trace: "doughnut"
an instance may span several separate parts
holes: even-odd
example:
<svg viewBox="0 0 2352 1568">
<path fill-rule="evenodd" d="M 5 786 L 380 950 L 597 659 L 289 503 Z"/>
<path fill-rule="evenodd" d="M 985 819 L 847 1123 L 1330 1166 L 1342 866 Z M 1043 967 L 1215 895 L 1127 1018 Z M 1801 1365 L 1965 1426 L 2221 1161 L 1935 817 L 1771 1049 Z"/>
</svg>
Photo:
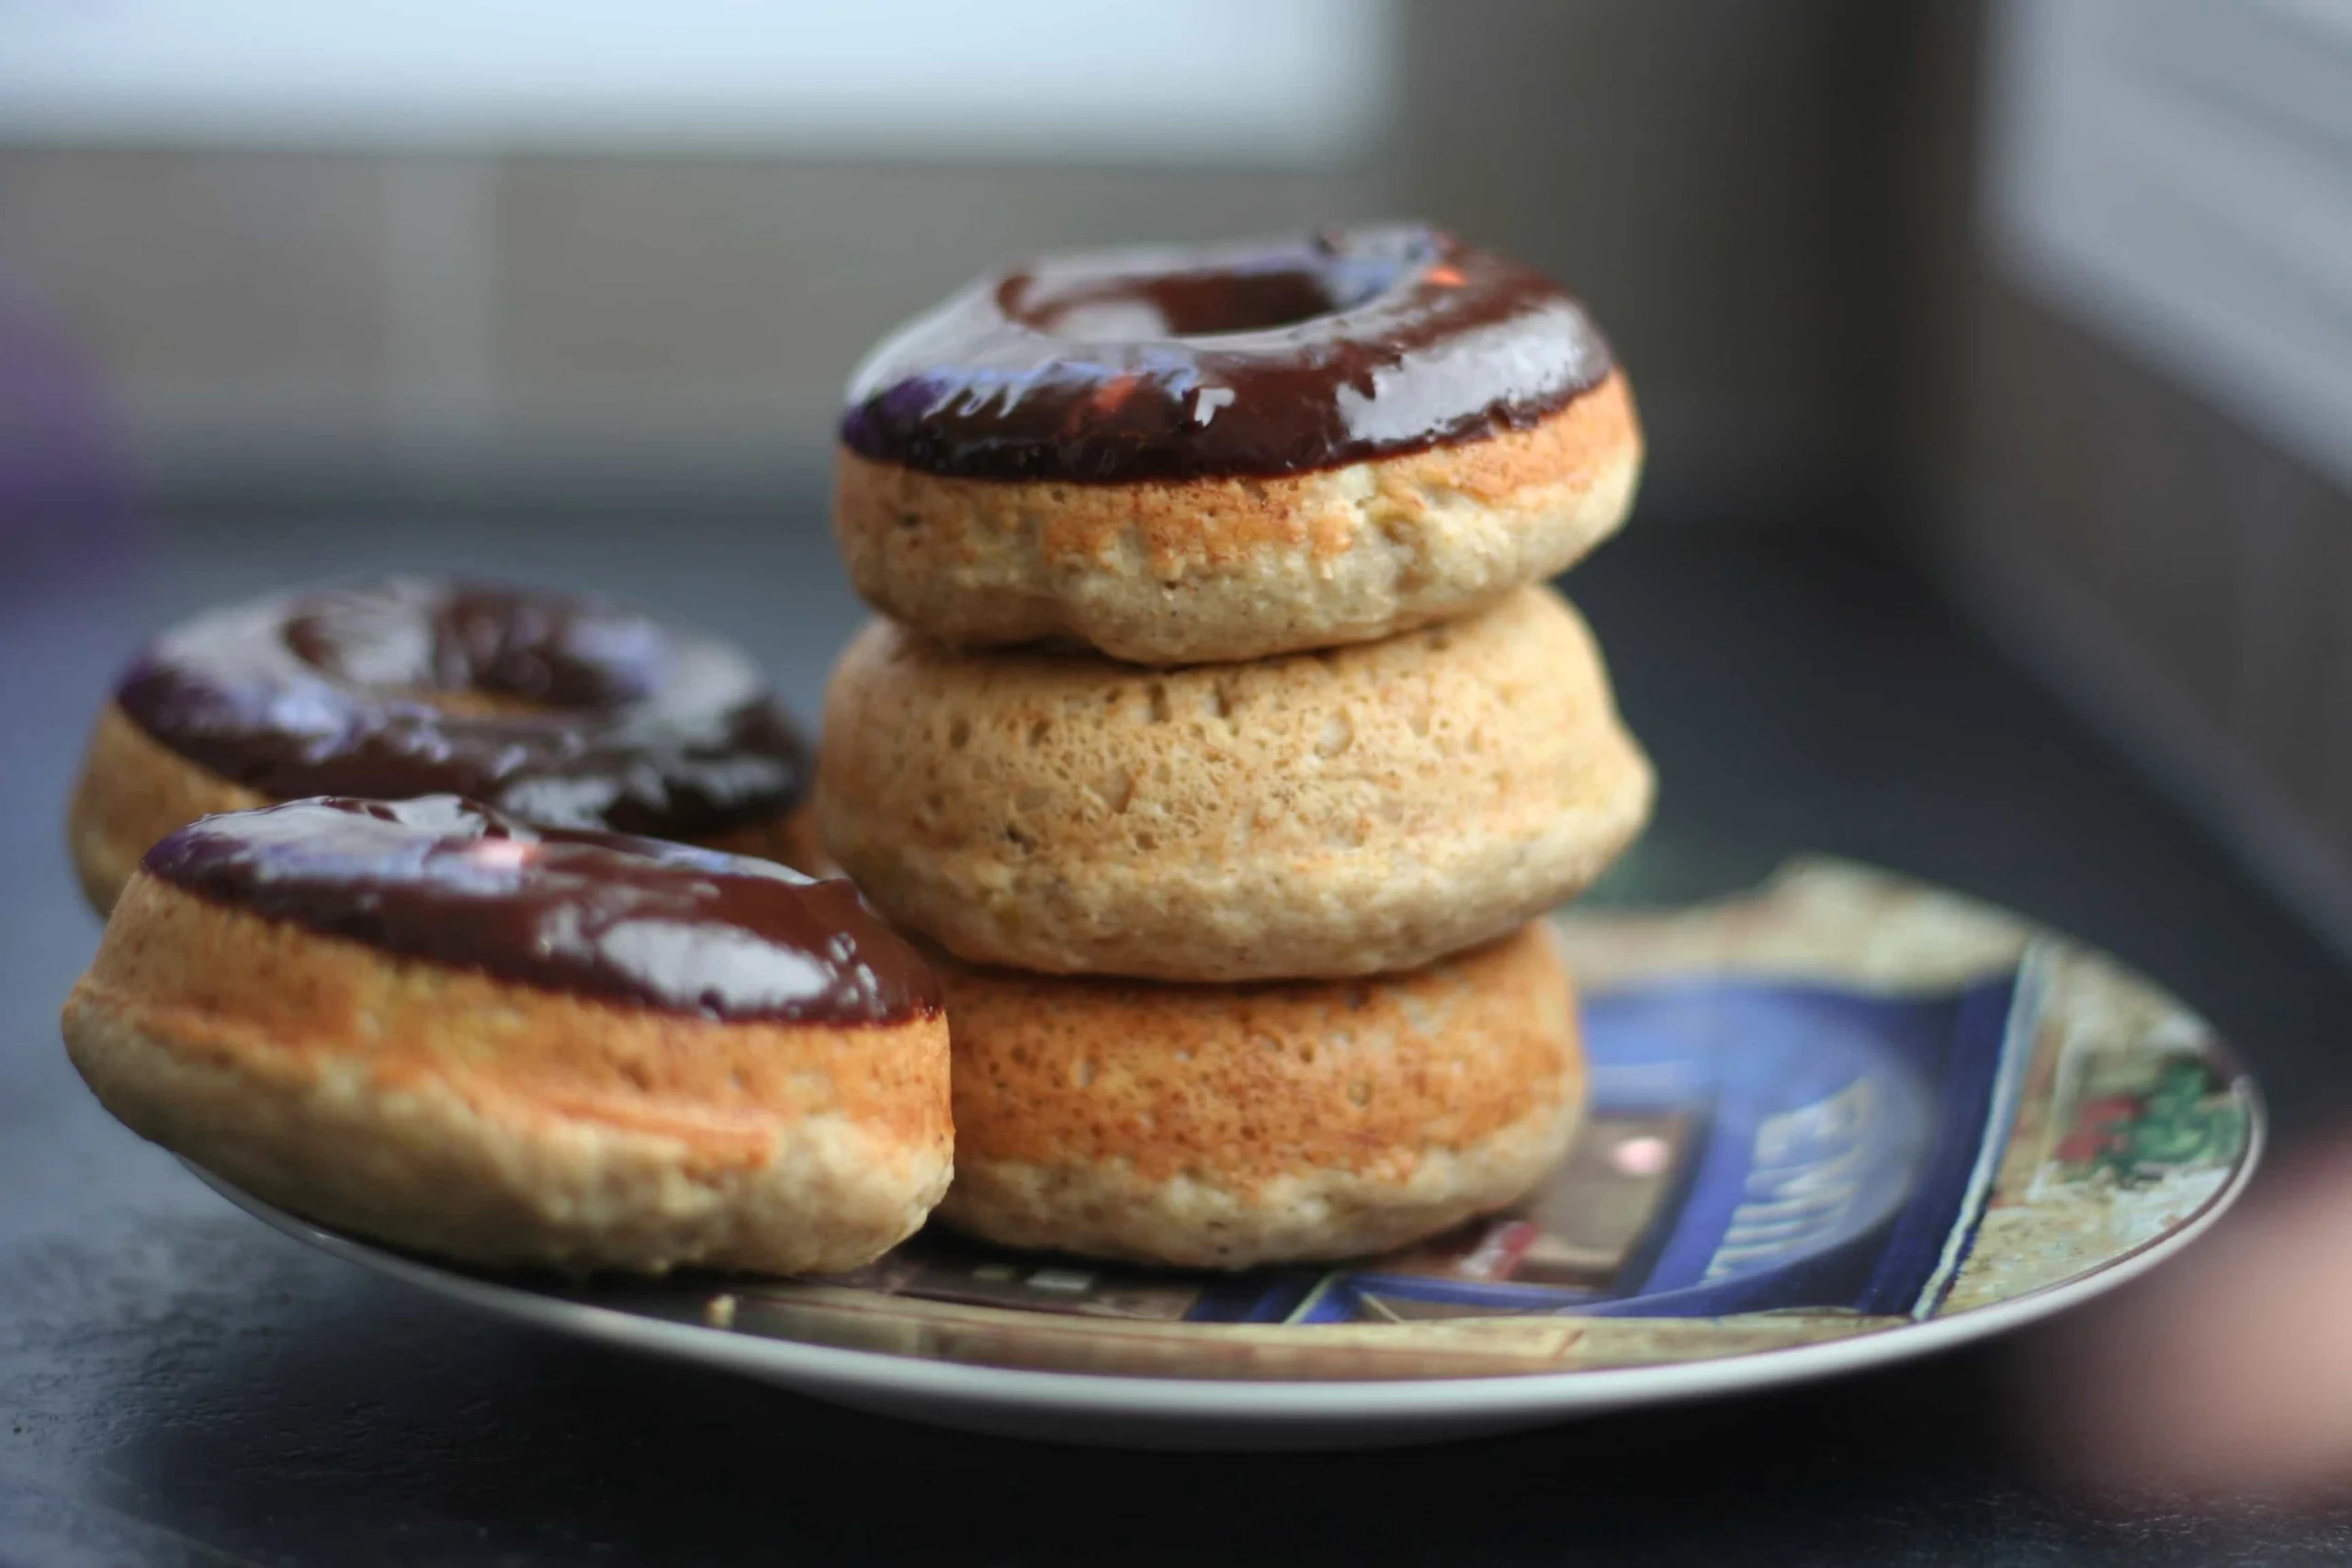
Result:
<svg viewBox="0 0 2352 1568">
<path fill-rule="evenodd" d="M 1514 1202 L 1563 1156 L 1584 1097 L 1584 1066 L 1566 976 L 1541 923 L 1419 972 L 1358 981 L 1199 987 L 943 967 L 953 1033 L 957 1174 L 937 1214 L 944 1223 L 999 1244 L 1153 1264 L 1224 1268 L 1345 1258 L 1392 1248 Z"/>
<path fill-rule="evenodd" d="M 300 592 L 214 610 L 164 633 L 123 673 L 96 721 L 69 814 L 68 841 L 84 890 L 100 914 L 108 910 L 146 850 L 171 830 L 204 816 L 325 794 L 395 799 L 434 793 L 460 794 L 548 826 L 598 829 L 690 841 L 819 871 L 812 825 L 800 807 L 809 772 L 806 748 L 775 704 L 757 668 L 736 649 L 604 603 L 506 587 L 397 579 L 360 587 Z"/>
<path fill-rule="evenodd" d="M 888 620 L 872 621 L 847 647 L 830 682 L 815 806 L 826 849 L 880 911 L 970 964 L 1197 982 L 1339 977 L 1412 967 L 1505 933 L 1589 885 L 1645 824 L 1654 788 L 1649 762 L 1618 720 L 1600 657 L 1580 616 L 1548 587 L 1525 587 L 1479 615 L 1371 644 L 1238 664 L 1158 670 L 1039 649 L 955 653 Z"/>
<path fill-rule="evenodd" d="M 875 608 L 943 640 L 971 647 L 1069 639 L 1130 661 L 1161 665 L 1244 659 L 1377 638 L 1468 612 L 1566 568 L 1621 525 L 1634 495 L 1644 447 L 1627 382 L 1583 308 L 1538 273 L 1425 227 L 1324 230 L 1302 240 L 1059 255 L 978 281 L 882 342 L 854 373 L 840 436 L 834 528 L 855 588 Z"/>
<path fill-rule="evenodd" d="M 949 1042 L 936 973 L 838 882 L 816 882 L 772 863 L 623 835 L 537 828 L 449 795 L 393 803 L 321 798 L 208 818 L 166 836 L 142 858 L 62 1016 L 68 1054 L 102 1104 L 132 1129 L 268 1201 L 351 1232 L 472 1263 L 655 1272 L 687 1265 L 781 1273 L 827 1272 L 863 1265 L 913 1232 L 945 1189 L 951 1171 Z"/>
</svg>

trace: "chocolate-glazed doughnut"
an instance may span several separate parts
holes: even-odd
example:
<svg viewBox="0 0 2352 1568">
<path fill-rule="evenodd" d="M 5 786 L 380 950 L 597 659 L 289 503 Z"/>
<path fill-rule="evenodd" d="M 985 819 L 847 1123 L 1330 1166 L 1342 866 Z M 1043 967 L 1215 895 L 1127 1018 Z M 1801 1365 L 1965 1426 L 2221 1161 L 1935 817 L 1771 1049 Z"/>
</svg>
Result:
<svg viewBox="0 0 2352 1568">
<path fill-rule="evenodd" d="M 162 840 L 141 861 L 147 874 L 211 900 L 411 957 L 547 988 L 724 1020 L 885 1024 L 939 1011 L 938 983 L 911 951 L 868 912 L 846 880 L 818 881 L 770 863 L 650 839 L 590 830 L 537 828 L 451 795 L 431 795 L 395 803 L 328 797 L 203 819 Z"/>
<path fill-rule="evenodd" d="M 750 660 L 733 648 L 601 602 L 509 588 L 398 579 L 362 587 L 295 592 L 209 611 L 164 634 L 124 672 L 96 726 L 68 825 L 77 867 L 94 905 L 105 911 L 149 844 L 198 816 L 328 793 L 391 799 L 443 791 L 484 800 L 537 822 L 685 840 L 812 867 L 820 863 L 800 808 L 809 771 L 808 753 Z"/>
<path fill-rule="evenodd" d="M 910 1234 L 945 1189 L 952 1161 L 947 1036 L 937 976 L 841 882 L 817 882 L 769 862 L 594 830 L 541 829 L 449 795 L 390 803 L 324 798 L 209 818 L 169 834 L 142 859 L 63 1015 L 69 1054 L 101 1101 L 132 1129 L 280 1206 L 389 1242 L 477 1262 L 657 1271 L 688 1264 L 789 1273 L 854 1268 Z"/>
<path fill-rule="evenodd" d="M 1282 475 L 1396 455 L 1530 427 L 1600 384 L 1612 367 L 1609 350 L 1578 305 L 1540 274 L 1425 228 L 1320 231 L 1302 241 L 1049 257 L 973 286 L 886 341 L 854 374 L 842 441 L 860 455 L 946 476 L 1102 482 Z"/>
<path fill-rule="evenodd" d="M 1561 570 L 1623 522 L 1638 477 L 1642 443 L 1623 374 L 1582 306 L 1535 271 L 1421 226 L 1385 226 L 1193 250 L 1129 250 L 1050 257 L 977 283 L 887 338 L 854 372 L 842 423 L 835 525 L 854 582 L 875 606 L 942 639 L 976 645 L 1072 638 L 1131 661 L 1165 664 L 1234 660 L 1372 638 L 1476 608 L 1513 588 Z"/>
</svg>

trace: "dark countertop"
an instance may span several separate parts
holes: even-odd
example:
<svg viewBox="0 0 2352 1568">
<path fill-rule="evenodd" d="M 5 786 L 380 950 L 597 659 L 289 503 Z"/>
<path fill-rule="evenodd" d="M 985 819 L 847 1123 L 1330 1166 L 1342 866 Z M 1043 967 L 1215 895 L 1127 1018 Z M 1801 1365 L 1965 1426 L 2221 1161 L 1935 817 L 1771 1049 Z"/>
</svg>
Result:
<svg viewBox="0 0 2352 1568">
<path fill-rule="evenodd" d="M 2015 1438 L 2014 1392 L 2032 1336 L 1809 1388 L 1419 1450 L 1276 1457 L 1127 1454 L 967 1437 L 849 1414 L 769 1389 L 491 1323 L 309 1251 L 238 1213 L 97 1110 L 62 1057 L 54 1010 L 96 935 L 68 875 L 56 826 L 84 728 L 115 666 L 144 630 L 205 603 L 333 571 L 467 568 L 617 592 L 738 637 L 767 660 L 797 709 L 813 717 L 826 662 L 858 615 L 807 508 L 797 524 L 741 518 L 399 524 L 328 519 L 179 523 L 122 559 L 60 565 L 0 587 L 0 1561 L 7 1563 L 1012 1562 L 2098 1563 L 2352 1561 L 2352 1500 L 2332 1515 L 2093 1513 L 2042 1485 Z M 1611 652 L 1625 706 L 1666 780 L 1659 824 L 1613 886 L 1618 897 L 1676 898 L 1745 886 L 1797 849 L 1863 857 L 2018 908 L 2110 949 L 2168 983 L 2234 1038 L 2268 1088 L 2284 1150 L 2352 1112 L 2352 1064 L 2339 1047 L 2352 978 L 2184 819 L 1887 561 L 1821 539 L 1649 530 L 1611 547 L 1571 582 Z"/>
</svg>

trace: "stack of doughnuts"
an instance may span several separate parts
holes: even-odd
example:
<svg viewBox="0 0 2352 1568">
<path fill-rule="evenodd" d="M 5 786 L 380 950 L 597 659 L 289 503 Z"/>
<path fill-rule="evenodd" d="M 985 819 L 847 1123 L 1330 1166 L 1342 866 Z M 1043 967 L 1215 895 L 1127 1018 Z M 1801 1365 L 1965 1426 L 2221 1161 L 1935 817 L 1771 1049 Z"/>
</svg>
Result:
<svg viewBox="0 0 2352 1568">
<path fill-rule="evenodd" d="M 1589 885 L 1641 830 L 1652 802 L 1651 769 L 1620 722 L 1597 647 L 1575 608 L 1544 583 L 1621 525 L 1636 486 L 1642 442 L 1624 378 L 1580 306 L 1534 272 L 1422 227 L 1323 231 L 1296 243 L 1067 255 L 982 280 L 887 339 L 855 373 L 843 427 L 834 528 L 855 587 L 879 614 L 841 656 L 828 695 L 815 807 L 824 846 L 885 917 L 938 954 L 951 1025 L 957 1169 L 940 1217 L 992 1241 L 1112 1258 L 1214 1268 L 1344 1257 L 1399 1245 L 1518 1200 L 1565 1150 L 1584 1091 L 1570 988 L 1538 917 Z"/>
<path fill-rule="evenodd" d="M 63 1018 L 72 1059 L 124 1122 L 273 1202 L 389 1241 L 480 1263 L 827 1273 L 870 1261 L 932 1214 L 987 1240 L 1103 1258 L 1220 1269 L 1338 1258 L 1395 1247 L 1516 1201 L 1562 1156 L 1585 1097 L 1574 999 L 1541 915 L 1594 880 L 1645 825 L 1654 786 L 1582 618 L 1546 583 L 1623 521 L 1642 457 L 1627 385 L 1580 306 L 1533 272 L 1424 228 L 1383 226 L 1270 244 L 1065 256 L 982 281 L 884 342 L 857 374 L 843 426 L 835 529 L 855 586 L 878 612 L 835 668 L 811 801 L 805 750 L 742 653 L 607 604 L 506 588 L 409 580 L 279 596 L 209 613 L 163 636 L 126 671 L 98 718 L 68 820 L 75 866 L 108 929 Z"/>
</svg>

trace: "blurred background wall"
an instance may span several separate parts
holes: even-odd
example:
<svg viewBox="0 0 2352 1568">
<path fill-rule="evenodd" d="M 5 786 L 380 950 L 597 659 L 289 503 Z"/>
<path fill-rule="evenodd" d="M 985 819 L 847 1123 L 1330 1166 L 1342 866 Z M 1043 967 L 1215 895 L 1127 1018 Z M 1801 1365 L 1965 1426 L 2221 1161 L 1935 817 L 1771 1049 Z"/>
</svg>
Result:
<svg viewBox="0 0 2352 1568">
<path fill-rule="evenodd" d="M 1039 248 L 1227 236 L 1349 217 L 1421 214 L 1544 265 L 1588 298 L 1632 368 L 1653 442 L 1644 526 L 1842 529 L 1860 547 L 1911 550 L 2012 648 L 2203 810 L 2248 858 L 2352 948 L 2352 479 L 2327 367 L 2352 365 L 2352 302 L 2327 290 L 2352 265 L 2352 6 L 2322 0 L 1282 0 L 1192 9 L 1067 2 L 1058 12 L 1087 36 L 1188 16 L 1205 53 L 1170 57 L 1135 112 L 1025 77 L 1008 98 L 1081 109 L 1024 138 L 888 135 L 990 69 L 984 61 L 917 92 L 881 70 L 865 102 L 854 60 L 822 85 L 844 116 L 664 133 L 659 116 L 513 129 L 384 111 L 360 126 L 209 113 L 183 100 L 224 73 L 197 46 L 268 0 L 143 5 L 179 17 L 195 53 L 153 62 L 149 115 L 121 64 L 56 51 L 59 19 L 141 12 L 0 0 L 0 368 L 13 353 L 17 385 L 86 387 L 91 431 L 14 422 L 18 453 L 111 444 L 151 513 L 275 508 L 772 506 L 779 527 L 817 528 L 831 415 L 846 371 L 874 336 L 974 273 Z M 1222 134 L 1295 92 L 1316 132 L 1283 140 Z M 78 113 L 73 70 L 122 88 L 114 113 Z M 914 0 L 833 11 L 894 17 Z M 1051 3 L 984 13 L 1051 18 Z"/>
<path fill-rule="evenodd" d="M 2196 809 L 2263 876 L 2352 953 L 2352 6 L 2338 0 L 2009 0 L 1927 6 L 1909 42 L 1901 317 L 1910 346 L 1890 468 L 1900 483 L 1887 517 L 1984 626 Z"/>
<path fill-rule="evenodd" d="M 139 116 L 9 115 L 0 73 L 0 278 L 82 346 L 100 368 L 152 494 L 169 501 L 377 497 L 736 500 L 768 492 L 822 458 L 842 380 L 873 337 L 972 275 L 1035 250 L 1083 243 L 1220 237 L 1370 215 L 1427 215 L 1545 265 L 1588 297 L 1634 367 L 1660 452 L 1657 497 L 1670 512 L 1758 512 L 1846 490 L 1864 455 L 1877 333 L 1855 304 L 1874 288 L 1881 10 L 1867 0 L 1675 0 L 1631 6 L 1607 0 L 1340 0 L 1377 39 L 1349 85 L 1363 106 L 1347 138 L 1272 155 L 1208 143 L 1188 157 L 1181 130 L 1148 159 L 1100 152 L 1082 130 L 1019 157 L 909 156 L 888 142 L 796 151 L 791 132 L 664 138 L 655 127 L 533 135 L 524 149 L 306 147 L 300 128 L 239 143 L 236 120 L 186 110 L 177 139 L 143 130 Z"/>
</svg>

